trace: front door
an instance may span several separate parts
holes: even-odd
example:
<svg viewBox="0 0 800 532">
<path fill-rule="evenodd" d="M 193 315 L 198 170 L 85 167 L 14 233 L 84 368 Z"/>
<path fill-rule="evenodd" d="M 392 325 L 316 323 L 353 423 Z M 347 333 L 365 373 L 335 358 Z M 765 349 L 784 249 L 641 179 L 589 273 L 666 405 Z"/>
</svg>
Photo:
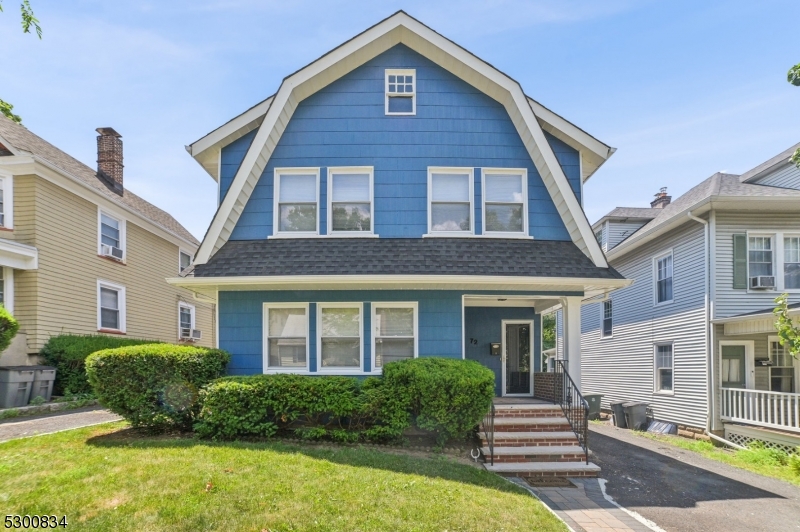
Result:
<svg viewBox="0 0 800 532">
<path fill-rule="evenodd" d="M 533 321 L 503 321 L 503 395 L 532 396 L 532 355 Z"/>
<path fill-rule="evenodd" d="M 745 345 L 721 345 L 722 365 L 722 388 L 746 388 L 746 349 Z"/>
</svg>

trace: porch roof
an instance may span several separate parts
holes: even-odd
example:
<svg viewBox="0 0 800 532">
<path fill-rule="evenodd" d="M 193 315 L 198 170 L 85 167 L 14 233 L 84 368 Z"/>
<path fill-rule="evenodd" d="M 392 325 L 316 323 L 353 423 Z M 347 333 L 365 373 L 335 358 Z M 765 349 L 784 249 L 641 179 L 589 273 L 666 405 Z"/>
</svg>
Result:
<svg viewBox="0 0 800 532">
<path fill-rule="evenodd" d="M 774 315 L 773 313 L 774 307 L 760 310 L 723 318 L 714 319 L 710 321 L 715 324 L 720 324 L 740 322 L 770 318 Z M 800 303 L 796 303 L 788 305 L 789 313 L 792 314 L 800 313 Z"/>
</svg>

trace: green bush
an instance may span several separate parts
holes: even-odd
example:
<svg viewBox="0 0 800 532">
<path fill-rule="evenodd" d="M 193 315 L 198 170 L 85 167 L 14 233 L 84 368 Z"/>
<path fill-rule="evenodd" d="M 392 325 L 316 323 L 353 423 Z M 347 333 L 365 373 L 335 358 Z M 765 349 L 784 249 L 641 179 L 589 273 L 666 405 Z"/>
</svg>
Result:
<svg viewBox="0 0 800 532">
<path fill-rule="evenodd" d="M 87 377 L 99 401 L 112 411 L 124 417 L 134 426 L 155 429 L 175 428 L 186 429 L 190 428 L 199 410 L 198 395 L 199 389 L 221 375 L 229 359 L 229 355 L 223 350 L 168 344 L 149 344 L 103 350 L 91 354 L 86 360 Z"/>
<path fill-rule="evenodd" d="M 77 335 L 68 334 L 51 337 L 38 353 L 45 359 L 46 364 L 56 367 L 57 371 L 54 386 L 54 395 L 71 395 L 91 393 L 91 387 L 86 379 L 85 361 L 88 356 L 96 351 L 127 346 L 158 343 L 151 340 L 145 340 L 96 335 Z"/>
<path fill-rule="evenodd" d="M 201 410 L 194 430 L 202 437 L 229 439 L 252 436 L 270 437 L 280 429 L 288 430 L 305 439 L 331 439 L 344 442 L 363 440 L 387 440 L 399 437 L 408 425 L 408 415 L 404 404 L 388 397 L 379 379 L 369 378 L 362 382 L 352 377 L 324 376 L 315 377 L 289 374 L 221 378 L 200 390 Z"/>
<path fill-rule="evenodd" d="M 478 362 L 466 360 L 431 357 L 392 362 L 384 366 L 383 379 L 391 394 L 408 402 L 411 414 L 417 427 L 437 433 L 437 442 L 441 445 L 450 439 L 464 439 L 478 425 L 489 410 L 494 396 L 495 377 L 493 372 Z"/>
<path fill-rule="evenodd" d="M 11 342 L 18 332 L 19 324 L 12 314 L 2 305 L 0 305 L 0 352 L 1 352 L 8 348 Z"/>
</svg>

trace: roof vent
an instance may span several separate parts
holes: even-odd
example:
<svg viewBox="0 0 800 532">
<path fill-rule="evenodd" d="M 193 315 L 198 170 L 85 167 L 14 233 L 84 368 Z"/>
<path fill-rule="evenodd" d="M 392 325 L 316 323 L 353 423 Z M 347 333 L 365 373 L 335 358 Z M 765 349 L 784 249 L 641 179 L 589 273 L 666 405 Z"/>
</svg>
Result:
<svg viewBox="0 0 800 532">
<path fill-rule="evenodd" d="M 667 187 L 662 187 L 659 192 L 655 194 L 655 198 L 650 204 L 652 208 L 656 208 L 661 209 L 670 204 L 671 202 L 671 196 L 667 195 Z"/>
<path fill-rule="evenodd" d="M 99 134 L 97 138 L 97 153 L 98 175 L 112 191 L 120 195 L 123 195 L 123 147 L 121 137 L 113 128 L 107 127 L 96 128 L 96 130 Z"/>
</svg>

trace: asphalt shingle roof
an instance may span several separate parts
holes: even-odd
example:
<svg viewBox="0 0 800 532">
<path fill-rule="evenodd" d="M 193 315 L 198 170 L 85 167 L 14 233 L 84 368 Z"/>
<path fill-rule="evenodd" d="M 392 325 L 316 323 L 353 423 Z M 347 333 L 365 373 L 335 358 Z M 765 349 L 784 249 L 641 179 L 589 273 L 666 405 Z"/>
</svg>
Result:
<svg viewBox="0 0 800 532">
<path fill-rule="evenodd" d="M 660 213 L 662 209 L 650 208 L 628 207 L 617 207 L 606 215 L 603 218 L 630 218 L 653 219 Z"/>
<path fill-rule="evenodd" d="M 0 115 L 0 135 L 12 148 L 29 153 L 34 156 L 46 160 L 61 170 L 84 182 L 112 201 L 123 205 L 137 212 L 154 223 L 190 242 L 200 245 L 196 238 L 168 213 L 139 197 L 126 188 L 121 196 L 110 190 L 97 176 L 96 170 L 89 167 L 36 135 L 23 126 L 16 123 Z"/>
<path fill-rule="evenodd" d="M 378 274 L 401 275 L 435 275 L 516 276 L 615 279 L 623 279 L 613 268 L 599 268 L 570 241 L 557 241 L 475 238 L 305 238 L 301 239 L 273 239 L 238 241 L 229 240 L 207 263 L 195 265 L 194 277 L 320 275 L 363 275 Z"/>
</svg>

